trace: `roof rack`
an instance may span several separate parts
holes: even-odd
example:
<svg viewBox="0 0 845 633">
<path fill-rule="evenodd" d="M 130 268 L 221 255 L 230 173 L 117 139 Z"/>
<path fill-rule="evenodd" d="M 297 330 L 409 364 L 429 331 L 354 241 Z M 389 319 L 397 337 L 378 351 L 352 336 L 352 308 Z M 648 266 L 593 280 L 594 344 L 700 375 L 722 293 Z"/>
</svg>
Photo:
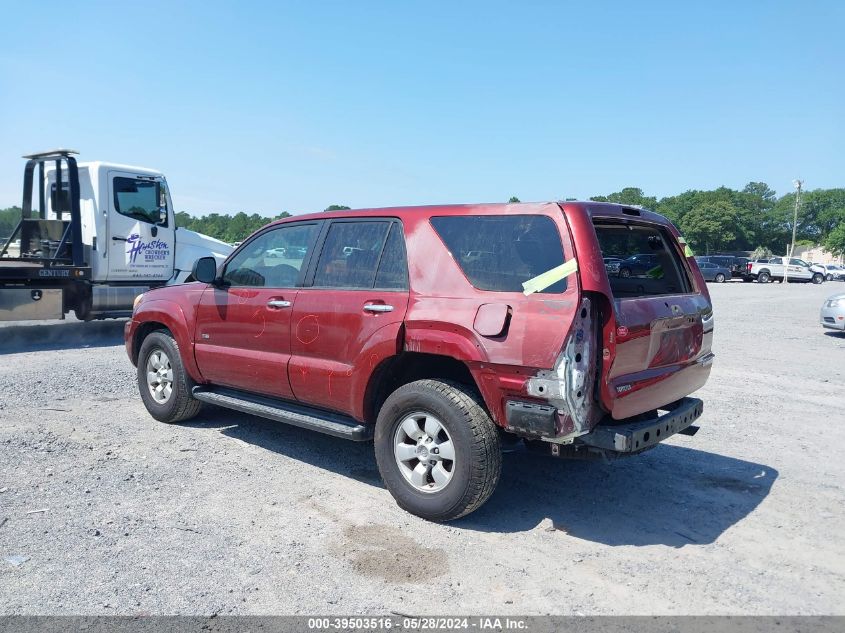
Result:
<svg viewBox="0 0 845 633">
<path fill-rule="evenodd" d="M 43 152 L 35 153 L 28 155 L 24 155 L 23 158 L 28 159 L 38 159 L 57 158 L 66 157 L 72 154 L 79 154 L 78 151 L 70 149 L 60 148 Z"/>
</svg>

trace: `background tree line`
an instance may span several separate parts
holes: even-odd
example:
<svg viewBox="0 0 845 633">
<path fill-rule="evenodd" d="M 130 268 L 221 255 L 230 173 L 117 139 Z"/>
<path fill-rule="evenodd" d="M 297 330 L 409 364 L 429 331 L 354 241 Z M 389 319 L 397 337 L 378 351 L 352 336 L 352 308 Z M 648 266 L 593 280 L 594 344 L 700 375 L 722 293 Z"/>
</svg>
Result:
<svg viewBox="0 0 845 633">
<path fill-rule="evenodd" d="M 741 191 L 723 187 L 707 191 L 693 190 L 663 198 L 646 196 L 640 188 L 628 187 L 605 196 L 593 196 L 591 200 L 642 206 L 662 214 L 676 224 L 696 252 L 703 254 L 721 251 L 751 251 L 758 249 L 782 254 L 791 239 L 795 192 L 778 197 L 766 183 L 750 182 Z M 799 244 L 821 244 L 836 255 L 845 255 L 845 188 L 803 191 L 796 232 Z M 241 240 L 271 220 L 290 216 L 286 211 L 270 218 L 257 213 L 211 214 L 196 216 L 180 211 L 176 216 L 177 225 L 232 243 Z M 20 219 L 20 207 L 0 208 L 0 238 L 10 235 Z M 332 205 L 325 210 L 348 209 L 343 205 Z M 518 198 L 512 197 L 509 202 L 519 202 Z"/>
<path fill-rule="evenodd" d="M 757 250 L 783 254 L 791 239 L 795 200 L 794 192 L 779 197 L 765 182 L 750 182 L 740 191 L 724 187 L 706 191 L 691 190 L 680 194 L 659 199 L 645 195 L 641 189 L 632 187 L 604 196 L 594 196 L 591 200 L 644 206 L 669 218 L 678 228 L 697 253 L 705 254 L 720 251 L 752 251 Z M 821 244 L 836 255 L 845 255 L 845 188 L 819 189 L 802 192 L 795 238 L 798 244 L 809 245 Z"/>
</svg>

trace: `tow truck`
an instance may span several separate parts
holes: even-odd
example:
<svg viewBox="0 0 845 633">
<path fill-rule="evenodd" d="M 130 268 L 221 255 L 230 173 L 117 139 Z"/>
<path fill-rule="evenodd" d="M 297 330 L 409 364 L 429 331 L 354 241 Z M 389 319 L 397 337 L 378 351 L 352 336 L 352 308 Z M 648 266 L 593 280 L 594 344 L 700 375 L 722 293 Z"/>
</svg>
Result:
<svg viewBox="0 0 845 633">
<path fill-rule="evenodd" d="M 164 174 L 156 170 L 98 161 L 77 163 L 75 150 L 58 149 L 28 155 L 24 173 L 21 219 L 13 232 L 0 247 L 0 321 L 63 319 L 72 310 L 79 320 L 130 317 L 135 297 L 155 287 L 190 282 L 193 265 L 200 257 L 211 256 L 220 264 L 233 249 L 222 241 L 176 226 L 174 210 Z"/>
</svg>

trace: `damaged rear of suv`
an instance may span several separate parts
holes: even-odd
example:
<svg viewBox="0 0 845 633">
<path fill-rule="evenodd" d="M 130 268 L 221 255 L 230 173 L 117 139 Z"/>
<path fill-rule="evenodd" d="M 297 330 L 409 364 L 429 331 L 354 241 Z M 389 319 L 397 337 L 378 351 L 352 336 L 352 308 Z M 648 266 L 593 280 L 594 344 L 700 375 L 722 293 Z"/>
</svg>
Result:
<svg viewBox="0 0 845 633">
<path fill-rule="evenodd" d="M 712 361 L 713 314 L 708 292 L 688 246 L 668 220 L 650 211 L 609 204 L 566 203 L 552 206 L 550 219 L 558 221 L 539 230 L 525 228 L 525 223 L 539 225 L 538 219 L 524 220 L 513 236 L 516 257 L 505 261 L 525 263 L 531 276 L 520 283 L 522 292 L 507 298 L 490 294 L 479 309 L 473 326 L 488 363 L 474 368 L 488 410 L 503 430 L 557 456 L 581 458 L 614 457 L 643 452 L 674 433 L 695 434 L 693 423 L 703 412 L 702 401 L 687 396 L 706 383 Z M 495 252 L 503 238 L 484 227 L 500 220 L 475 216 L 463 219 L 464 227 L 455 237 L 438 230 L 438 218 L 431 220 L 474 289 L 503 293 L 516 288 L 482 286 L 478 272 L 461 263 L 460 252 L 483 243 Z M 603 261 L 608 258 L 649 260 L 650 266 L 624 274 L 609 275 Z M 497 309 L 502 318 L 491 327 L 488 316 Z M 521 362 L 510 366 L 506 352 L 516 353 Z"/>
<path fill-rule="evenodd" d="M 710 372 L 713 317 L 707 288 L 688 247 L 668 220 L 649 211 L 604 203 L 557 203 L 390 208 L 297 216 L 269 225 L 245 241 L 219 269 L 201 260 L 193 271 L 197 283 L 153 291 L 140 298 L 126 332 L 127 351 L 136 365 L 142 398 L 153 417 L 169 423 L 195 416 L 202 401 L 354 440 L 374 440 L 379 473 L 401 507 L 427 519 L 443 521 L 461 517 L 480 507 L 493 493 L 501 473 L 502 443 L 521 441 L 561 458 L 610 458 L 643 452 L 675 433 L 693 434 L 703 403 L 688 396 L 704 384 Z M 608 258 L 649 262 L 620 274 L 605 267 Z"/>
</svg>

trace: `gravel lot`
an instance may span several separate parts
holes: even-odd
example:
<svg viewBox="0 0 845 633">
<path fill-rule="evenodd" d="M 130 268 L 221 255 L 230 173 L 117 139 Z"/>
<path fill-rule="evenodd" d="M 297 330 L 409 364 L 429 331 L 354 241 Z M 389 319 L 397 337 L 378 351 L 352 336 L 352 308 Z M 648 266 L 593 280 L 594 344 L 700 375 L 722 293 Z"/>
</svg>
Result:
<svg viewBox="0 0 845 633">
<path fill-rule="evenodd" d="M 845 614 L 845 496 L 845 336 L 823 332 L 817 321 L 821 301 L 845 286 L 834 282 L 821 285 L 731 283 L 711 286 L 716 312 L 716 360 L 709 384 L 698 393 L 706 402 L 700 431 L 695 437 L 675 436 L 646 455 L 609 464 L 558 461 L 520 453 L 507 454 L 501 483 L 491 502 L 471 516 L 446 526 L 427 523 L 401 511 L 380 483 L 371 448 L 231 412 L 207 409 L 197 421 L 171 426 L 153 422 L 137 395 L 133 369 L 122 348 L 122 322 L 89 323 L 6 324 L 0 335 L 0 614 L 496 613 L 501 614 Z"/>
</svg>

